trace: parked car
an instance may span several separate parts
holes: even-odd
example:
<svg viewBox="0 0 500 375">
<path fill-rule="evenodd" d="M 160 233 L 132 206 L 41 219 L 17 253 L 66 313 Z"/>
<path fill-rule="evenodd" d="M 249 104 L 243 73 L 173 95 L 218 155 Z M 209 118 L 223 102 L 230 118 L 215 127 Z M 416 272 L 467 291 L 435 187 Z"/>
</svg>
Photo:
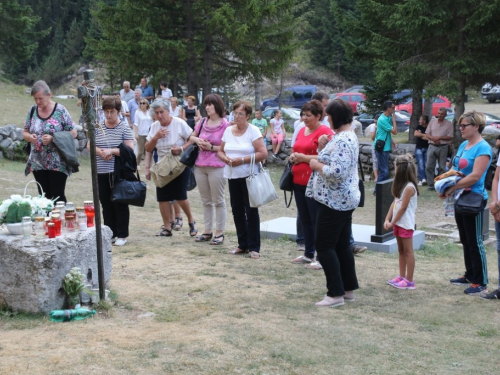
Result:
<svg viewBox="0 0 500 375">
<path fill-rule="evenodd" d="M 284 106 L 288 106 L 300 109 L 305 103 L 311 100 L 313 94 L 317 91 L 316 86 L 306 85 L 299 85 L 285 88 L 282 95 L 282 99 L 281 104 Z M 268 107 L 279 107 L 280 95 L 278 95 L 274 98 L 270 99 L 265 99 L 261 104 L 262 111 Z"/>
<path fill-rule="evenodd" d="M 398 132 L 406 132 L 409 128 L 411 114 L 405 111 L 395 111 L 396 121 Z M 364 113 L 355 118 L 362 124 L 363 134 L 367 126 L 371 125 L 374 121 L 374 116 L 368 113 Z M 379 115 L 383 113 L 381 110 L 379 113 Z"/>
<path fill-rule="evenodd" d="M 392 95 L 395 100 L 398 100 L 405 99 L 405 100 L 411 96 L 412 91 L 408 89 L 405 89 L 398 92 L 397 92 Z M 365 112 L 366 108 L 363 100 L 357 103 L 356 109 L 357 113 L 361 113 Z"/>
<path fill-rule="evenodd" d="M 364 87 L 364 85 L 355 85 L 344 91 L 344 93 L 363 93 Z"/>
<path fill-rule="evenodd" d="M 482 98 L 483 98 L 489 101 L 488 102 L 492 103 L 496 102 L 496 100 L 500 99 L 500 85 L 498 85 L 498 84 L 494 86 L 490 83 L 486 83 L 482 88 L 481 93 Z"/>
<path fill-rule="evenodd" d="M 437 116 L 438 112 L 439 112 L 439 108 L 443 107 L 446 108 L 451 108 L 451 102 L 446 97 L 440 96 L 436 96 L 438 97 L 433 98 L 432 109 L 432 116 Z M 412 97 L 411 99 L 410 97 L 407 101 L 401 104 L 396 106 L 396 110 L 403 110 L 412 113 L 413 109 Z M 422 101 L 424 102 L 424 98 Z"/>
<path fill-rule="evenodd" d="M 486 126 L 488 126 L 492 125 L 496 127 L 500 128 L 500 117 L 489 113 L 483 113 L 486 117 Z M 455 114 L 453 113 L 446 115 L 446 119 L 452 122 L 453 122 Z"/>
<path fill-rule="evenodd" d="M 354 113 L 357 113 L 357 106 L 358 102 L 366 100 L 366 96 L 362 93 L 354 92 L 342 92 L 344 93 L 333 94 L 335 95 L 330 95 L 330 100 L 336 99 L 340 99 L 345 101 L 350 104 L 352 108 Z"/>
<path fill-rule="evenodd" d="M 296 120 L 300 118 L 300 110 L 298 110 L 294 108 L 288 108 L 282 107 L 281 109 L 283 116 L 284 117 L 288 117 L 291 119 Z M 264 110 L 262 114 L 264 118 L 268 119 L 268 120 L 274 117 L 274 112 L 279 108 L 277 107 L 269 107 Z"/>
</svg>

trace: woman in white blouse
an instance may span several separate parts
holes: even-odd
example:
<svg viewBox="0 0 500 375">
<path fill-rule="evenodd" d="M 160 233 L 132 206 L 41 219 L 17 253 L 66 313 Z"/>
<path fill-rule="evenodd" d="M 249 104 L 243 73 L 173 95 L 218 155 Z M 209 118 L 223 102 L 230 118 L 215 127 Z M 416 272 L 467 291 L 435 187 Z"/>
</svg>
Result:
<svg viewBox="0 0 500 375">
<path fill-rule="evenodd" d="M 228 253 L 235 255 L 244 254 L 249 252 L 252 259 L 260 259 L 260 221 L 258 209 L 250 207 L 248 192 L 246 184 L 246 179 L 251 173 L 250 167 L 251 155 L 255 153 L 255 162 L 259 163 L 267 158 L 267 150 L 260 130 L 254 125 L 249 124 L 248 121 L 252 113 L 252 107 L 250 103 L 245 101 L 238 101 L 233 107 L 235 125 L 226 128 L 223 135 L 218 156 L 226 165 L 224 171 L 224 178 L 228 179 L 231 206 L 239 245 Z M 259 167 L 255 166 L 254 173 L 258 172 Z"/>
<path fill-rule="evenodd" d="M 149 181 L 151 177 L 150 168 L 151 159 L 153 155 L 156 163 L 158 161 L 170 151 L 174 155 L 179 155 L 191 144 L 188 140 L 192 132 L 192 130 L 185 121 L 170 115 L 168 103 L 162 100 L 156 100 L 151 105 L 155 112 L 157 120 L 151 126 L 145 147 L 147 153 L 145 163 L 146 177 Z M 191 171 L 187 167 L 181 174 L 162 188 L 156 188 L 157 199 L 163 221 L 163 226 L 161 231 L 157 233 L 157 236 L 164 236 L 168 237 L 172 236 L 172 227 L 173 217 L 171 217 L 172 207 L 172 201 L 176 201 L 188 217 L 189 231 L 190 236 L 194 237 L 198 232 L 194 218 L 192 214 L 187 196 L 187 188 Z"/>
<path fill-rule="evenodd" d="M 135 111 L 134 122 L 134 127 L 135 137 L 137 141 L 138 148 L 137 159 L 137 166 L 139 167 L 144 154 L 145 148 L 146 138 L 149 132 L 150 127 L 153 121 L 149 112 L 150 107 L 149 102 L 145 99 L 141 99 L 139 106 L 139 110 Z"/>
<path fill-rule="evenodd" d="M 351 106 L 342 100 L 336 99 L 329 103 L 326 109 L 329 122 L 335 134 L 329 142 L 326 135 L 320 136 L 318 158 L 309 161 L 313 172 L 306 189 L 306 196 L 314 198 L 319 204 L 318 213 L 316 222 L 315 243 L 318 260 L 322 266 L 327 280 L 327 293 L 323 300 L 315 306 L 332 307 L 344 305 L 344 301 L 354 302 L 354 290 L 359 288 L 355 268 L 354 256 L 350 248 L 352 213 L 359 203 L 360 197 L 357 163 L 359 150 L 357 137 L 351 129 L 351 123 L 353 119 L 353 112 Z"/>
<path fill-rule="evenodd" d="M 178 117 L 180 118 L 182 114 L 182 108 L 178 105 L 178 101 L 177 97 L 171 97 L 170 100 L 171 106 L 170 115 L 174 117 Z"/>
</svg>

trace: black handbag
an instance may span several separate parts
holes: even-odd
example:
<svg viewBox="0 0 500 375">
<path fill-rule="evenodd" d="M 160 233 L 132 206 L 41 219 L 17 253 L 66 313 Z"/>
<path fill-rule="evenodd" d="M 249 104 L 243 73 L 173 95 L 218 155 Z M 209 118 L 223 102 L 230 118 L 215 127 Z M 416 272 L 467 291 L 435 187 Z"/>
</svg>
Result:
<svg viewBox="0 0 500 375">
<path fill-rule="evenodd" d="M 112 189 L 111 200 L 113 202 L 132 205 L 135 206 L 143 207 L 145 203 L 147 186 L 146 187 L 146 183 L 141 181 L 140 177 L 138 172 L 136 172 L 137 177 L 137 181 L 122 180 L 116 181 Z"/>
<path fill-rule="evenodd" d="M 190 175 L 187 187 L 187 191 L 192 191 L 197 185 L 196 180 L 194 175 L 194 171 L 193 168 L 190 168 Z"/>
<path fill-rule="evenodd" d="M 460 196 L 455 203 L 455 212 L 462 215 L 469 216 L 474 216 L 479 214 L 483 208 L 482 205 L 484 199 L 483 194 L 472 192 L 463 192 Z"/>
<path fill-rule="evenodd" d="M 24 140 L 23 150 L 26 155 L 29 156 L 31 152 L 31 142 L 25 141 Z M 30 113 L 30 124 L 33 117 L 34 113 L 36 109 L 36 105 L 32 106 Z"/>
<path fill-rule="evenodd" d="M 290 205 L 293 197 L 293 185 L 294 187 L 293 180 L 292 165 L 289 161 L 286 165 L 279 182 L 279 188 L 284 191 L 285 203 L 287 209 Z M 287 198 L 286 193 L 287 191 L 292 193 L 291 194 L 290 198 L 287 203 Z"/>
<path fill-rule="evenodd" d="M 199 148 L 197 144 L 193 143 L 188 146 L 181 156 L 180 162 L 187 166 L 185 167 L 193 168 L 198 157 L 199 152 Z"/>
</svg>

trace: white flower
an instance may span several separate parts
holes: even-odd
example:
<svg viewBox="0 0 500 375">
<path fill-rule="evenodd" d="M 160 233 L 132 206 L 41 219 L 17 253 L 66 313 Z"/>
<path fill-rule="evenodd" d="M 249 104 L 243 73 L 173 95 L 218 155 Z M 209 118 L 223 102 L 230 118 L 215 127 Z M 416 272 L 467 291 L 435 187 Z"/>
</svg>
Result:
<svg viewBox="0 0 500 375">
<path fill-rule="evenodd" d="M 11 195 L 11 199 L 15 202 L 19 202 L 24 198 L 20 195 Z"/>
</svg>

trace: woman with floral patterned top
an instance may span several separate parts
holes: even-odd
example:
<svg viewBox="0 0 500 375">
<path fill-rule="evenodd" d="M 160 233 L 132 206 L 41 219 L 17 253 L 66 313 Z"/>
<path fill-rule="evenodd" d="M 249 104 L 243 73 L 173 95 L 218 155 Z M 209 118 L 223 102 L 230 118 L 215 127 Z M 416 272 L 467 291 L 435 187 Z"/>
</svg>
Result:
<svg viewBox="0 0 500 375">
<path fill-rule="evenodd" d="M 354 254 L 350 249 L 350 244 L 352 213 L 359 203 L 360 197 L 357 164 L 359 149 L 357 137 L 351 129 L 353 114 L 351 106 L 342 100 L 337 99 L 330 102 L 326 109 L 329 122 L 336 135 L 329 141 L 327 135 L 322 135 L 318 140 L 319 153 L 317 159 L 310 160 L 310 166 L 313 171 L 306 190 L 306 196 L 314 198 L 319 204 L 316 222 L 315 235 L 315 245 L 318 260 L 322 265 L 327 281 L 327 295 L 315 306 L 332 307 L 344 305 L 344 301 L 354 302 L 354 290 L 358 289 L 358 283 L 355 270 Z"/>
<path fill-rule="evenodd" d="M 44 81 L 40 80 L 35 83 L 31 90 L 31 96 L 35 99 L 35 104 L 28 112 L 24 126 L 23 139 L 30 143 L 30 152 L 26 166 L 25 175 L 33 172 L 35 179 L 41 186 L 46 197 L 50 199 L 56 198 L 60 201 L 66 201 L 65 192 L 65 188 L 67 177 L 72 174 L 72 169 L 60 155 L 56 147 L 53 142 L 53 136 L 55 132 L 68 131 L 76 138 L 77 132 L 75 128 L 75 124 L 66 108 L 62 105 L 51 100 L 51 92 L 49 87 Z M 39 193 L 42 194 L 40 187 L 38 187 Z"/>
</svg>

